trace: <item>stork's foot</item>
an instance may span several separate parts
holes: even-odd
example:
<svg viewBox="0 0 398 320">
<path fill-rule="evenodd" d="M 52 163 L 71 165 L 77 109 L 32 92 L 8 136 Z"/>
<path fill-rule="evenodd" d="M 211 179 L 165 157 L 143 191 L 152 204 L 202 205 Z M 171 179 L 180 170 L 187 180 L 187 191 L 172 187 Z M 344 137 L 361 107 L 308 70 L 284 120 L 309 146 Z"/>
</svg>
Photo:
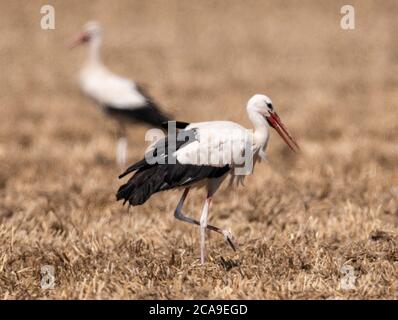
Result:
<svg viewBox="0 0 398 320">
<path fill-rule="evenodd" d="M 222 230 L 222 234 L 223 234 L 225 239 L 234 251 L 238 251 L 236 250 L 240 248 L 239 247 L 234 238 L 232 234 L 229 230 Z"/>
</svg>

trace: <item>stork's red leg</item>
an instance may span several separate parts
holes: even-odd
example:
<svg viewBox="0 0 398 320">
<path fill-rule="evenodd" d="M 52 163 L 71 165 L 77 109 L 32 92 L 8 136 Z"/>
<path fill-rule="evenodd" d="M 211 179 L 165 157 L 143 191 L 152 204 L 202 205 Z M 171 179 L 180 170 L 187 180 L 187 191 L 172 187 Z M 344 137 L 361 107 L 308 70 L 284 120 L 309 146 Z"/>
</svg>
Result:
<svg viewBox="0 0 398 320">
<path fill-rule="evenodd" d="M 200 221 L 200 241 L 201 263 L 203 266 L 205 259 L 205 240 L 206 234 L 205 232 L 207 225 L 208 214 L 211 201 L 211 197 L 208 196 L 206 199 L 203 207 L 201 216 Z"/>
<path fill-rule="evenodd" d="M 187 216 L 182 212 L 182 208 L 186 198 L 189 192 L 190 188 L 189 187 L 185 189 L 183 194 L 178 204 L 174 214 L 175 218 L 182 221 L 200 226 L 200 222 Z M 236 243 L 234 241 L 232 234 L 227 230 L 219 228 L 215 226 L 211 225 L 208 224 L 206 227 L 207 229 L 218 233 L 223 235 L 226 240 L 233 250 L 236 251 L 238 247 Z"/>
</svg>

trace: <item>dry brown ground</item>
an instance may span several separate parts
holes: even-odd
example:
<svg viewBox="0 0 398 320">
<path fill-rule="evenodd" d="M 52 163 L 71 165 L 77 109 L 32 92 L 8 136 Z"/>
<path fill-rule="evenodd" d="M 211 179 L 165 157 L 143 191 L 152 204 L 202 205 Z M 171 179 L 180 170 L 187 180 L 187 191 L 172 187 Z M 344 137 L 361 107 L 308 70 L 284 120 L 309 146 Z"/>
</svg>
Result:
<svg viewBox="0 0 398 320">
<path fill-rule="evenodd" d="M 114 1 L 2 1 L 0 5 L 0 117 L 0 298 L 123 298 L 205 299 L 210 298 L 276 299 L 317 298 L 398 298 L 398 289 L 398 44 L 396 40 L 398 5 L 396 1 L 351 1 L 356 9 L 356 30 L 343 32 L 339 26 L 341 1 Z M 248 125 L 243 105 L 254 92 L 270 94 L 280 114 L 300 142 L 304 153 L 296 158 L 273 132 L 268 150 L 269 162 L 258 166 L 254 175 L 246 179 L 246 188 L 222 190 L 215 199 L 210 216 L 211 223 L 232 229 L 242 248 L 235 254 L 218 235 L 208 235 L 208 261 L 203 268 L 198 263 L 198 230 L 173 219 L 173 212 L 179 193 L 171 192 L 157 195 L 143 206 L 133 208 L 129 214 L 115 198 L 120 170 L 114 163 L 115 134 L 113 121 L 106 119 L 78 92 L 74 76 L 86 52 L 83 48 L 72 51 L 65 50 L 65 45 L 86 21 L 95 18 L 105 27 L 104 59 L 112 70 L 147 84 L 152 95 L 180 120 L 191 121 L 229 119 Z M 44 31 L 39 28 L 39 8 L 46 2 L 56 7 L 56 31 Z M 140 158 L 145 147 L 143 126 L 131 126 L 130 163 Z M 56 270 L 55 290 L 43 290 L 40 286 L 40 267 L 52 264 Z M 341 267 L 348 264 L 354 268 L 357 279 L 353 290 L 340 289 Z M 204 195 L 198 192 L 190 198 L 187 211 L 198 217 Z"/>
</svg>

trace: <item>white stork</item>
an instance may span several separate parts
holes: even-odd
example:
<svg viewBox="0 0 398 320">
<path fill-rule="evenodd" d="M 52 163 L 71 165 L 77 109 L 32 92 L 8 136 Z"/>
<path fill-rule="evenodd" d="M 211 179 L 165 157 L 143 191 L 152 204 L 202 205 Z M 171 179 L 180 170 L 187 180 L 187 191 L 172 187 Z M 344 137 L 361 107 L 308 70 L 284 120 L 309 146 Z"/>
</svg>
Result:
<svg viewBox="0 0 398 320">
<path fill-rule="evenodd" d="M 160 127 L 162 123 L 167 122 L 168 118 L 157 105 L 145 92 L 142 87 L 130 80 L 119 76 L 113 73 L 106 68 L 102 62 L 100 56 L 100 48 L 102 40 L 102 30 L 99 24 L 95 22 L 88 22 L 84 27 L 83 32 L 74 40 L 70 46 L 72 48 L 84 43 L 88 43 L 88 58 L 80 72 L 79 77 L 80 86 L 82 90 L 86 95 L 94 100 L 106 114 L 116 119 L 119 124 L 119 130 L 118 134 L 119 138 L 116 155 L 117 161 L 120 165 L 125 164 L 127 153 L 127 141 L 125 129 L 125 122 L 132 121 L 138 121 L 143 122 L 152 126 Z"/>
<path fill-rule="evenodd" d="M 264 95 L 256 94 L 247 103 L 247 113 L 255 129 L 249 130 L 236 123 L 227 121 L 213 121 L 188 124 L 184 123 L 177 123 L 180 130 L 177 139 L 170 141 L 170 136 L 159 140 L 148 148 L 145 158 L 128 168 L 119 178 L 123 177 L 132 172 L 136 172 L 128 181 L 120 187 L 117 193 L 117 200 L 123 200 L 133 206 L 143 204 L 152 194 L 162 191 L 177 188 L 184 188 L 182 196 L 175 210 L 175 218 L 193 224 L 200 226 L 200 247 L 201 263 L 204 264 L 205 254 L 205 228 L 223 235 L 235 251 L 236 247 L 232 235 L 229 231 L 207 224 L 209 208 L 213 195 L 229 173 L 233 179 L 236 175 L 243 174 L 238 170 L 245 162 L 254 164 L 265 156 L 265 150 L 269 137 L 269 127 L 274 128 L 293 151 L 297 152 L 299 147 L 296 141 L 289 133 L 274 109 L 270 98 Z M 182 211 L 184 202 L 191 187 L 200 187 L 204 185 L 207 189 L 207 194 L 199 222 L 185 215 Z M 174 149 L 170 149 L 170 144 L 174 141 Z M 183 135 L 190 139 L 179 139 Z M 154 163 L 153 159 L 163 159 Z"/>
</svg>

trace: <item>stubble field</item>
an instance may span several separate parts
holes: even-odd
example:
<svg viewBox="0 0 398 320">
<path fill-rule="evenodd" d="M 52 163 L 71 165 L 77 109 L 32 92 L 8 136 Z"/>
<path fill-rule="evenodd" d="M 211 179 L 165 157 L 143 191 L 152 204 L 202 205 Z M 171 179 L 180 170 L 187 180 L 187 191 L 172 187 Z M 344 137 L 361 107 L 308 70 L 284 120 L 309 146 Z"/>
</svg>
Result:
<svg viewBox="0 0 398 320">
<path fill-rule="evenodd" d="M 46 1 L 56 9 L 56 30 L 40 30 L 40 8 L 43 1 L 1 1 L 0 11 L 0 299 L 153 299 L 281 299 L 398 298 L 398 44 L 396 40 L 398 5 L 396 1 L 351 1 L 356 10 L 356 30 L 345 31 L 340 28 L 340 9 L 345 1 L 123 1 Z M 270 95 L 281 117 L 298 140 L 303 151 L 299 156 L 293 155 L 273 131 L 267 151 L 268 161 L 257 166 L 254 175 L 247 178 L 244 187 L 227 190 L 224 186 L 215 197 L 210 213 L 210 223 L 230 229 L 240 244 L 240 250 L 234 253 L 220 236 L 208 233 L 206 265 L 199 264 L 199 229 L 173 219 L 173 212 L 180 195 L 178 191 L 155 195 L 144 206 L 128 209 L 115 201 L 115 193 L 120 183 L 116 177 L 124 170 L 114 163 L 116 134 L 114 121 L 105 118 L 79 91 L 75 80 L 78 69 L 85 57 L 85 47 L 71 51 L 64 48 L 86 21 L 99 20 L 104 28 L 103 60 L 112 71 L 142 82 L 163 108 L 182 121 L 233 120 L 250 127 L 244 106 L 254 92 Z M 147 127 L 133 124 L 129 129 L 129 164 L 140 159 L 146 146 L 144 137 Z M 55 267 L 55 287 L 47 290 L 41 288 L 41 268 L 46 265 Z M 198 218 L 205 193 L 193 192 L 187 203 L 187 213 Z M 343 270 L 353 270 L 351 288 L 345 288 Z"/>
</svg>

